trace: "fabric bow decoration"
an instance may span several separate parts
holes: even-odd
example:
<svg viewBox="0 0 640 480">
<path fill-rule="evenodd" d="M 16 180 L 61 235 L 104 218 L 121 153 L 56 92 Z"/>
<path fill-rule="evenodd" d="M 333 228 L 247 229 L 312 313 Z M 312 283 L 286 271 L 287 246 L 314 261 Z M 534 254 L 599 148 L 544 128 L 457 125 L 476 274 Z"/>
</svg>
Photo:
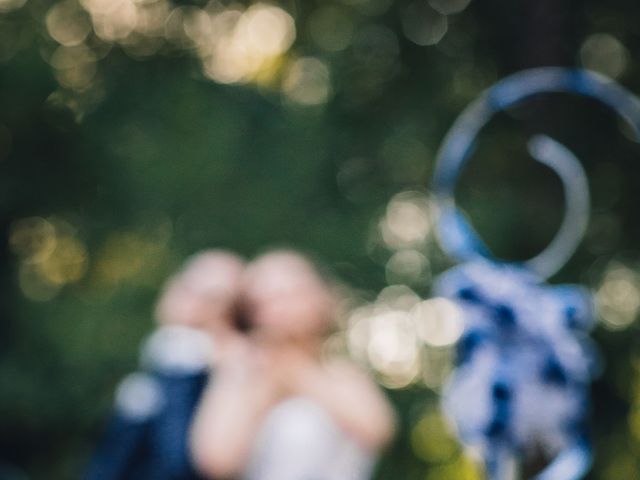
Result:
<svg viewBox="0 0 640 480">
<path fill-rule="evenodd" d="M 552 458 L 573 446 L 587 443 L 587 419 L 589 385 L 597 366 L 595 349 L 587 335 L 594 322 L 594 311 L 591 294 L 580 286 L 550 286 L 528 271 L 517 266 L 478 260 L 455 267 L 442 274 L 435 287 L 435 293 L 454 301 L 462 310 L 465 328 L 457 347 L 457 365 L 444 393 L 443 404 L 445 412 L 454 422 L 464 443 L 479 450 L 483 457 L 490 460 L 497 452 L 508 451 L 518 456 L 531 457 L 542 454 L 547 458 Z"/>
</svg>

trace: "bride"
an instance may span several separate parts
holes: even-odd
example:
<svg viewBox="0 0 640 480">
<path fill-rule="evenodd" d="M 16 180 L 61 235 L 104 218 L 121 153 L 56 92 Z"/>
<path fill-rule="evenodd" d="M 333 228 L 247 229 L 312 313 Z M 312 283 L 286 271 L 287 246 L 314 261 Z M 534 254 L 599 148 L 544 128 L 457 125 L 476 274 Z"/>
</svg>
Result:
<svg viewBox="0 0 640 480">
<path fill-rule="evenodd" d="M 384 396 L 370 379 L 355 366 L 345 361 L 328 363 L 321 358 L 321 347 L 333 323 L 335 303 L 329 286 L 306 258 L 294 252 L 278 251 L 264 255 L 253 262 L 246 271 L 243 306 L 249 329 L 249 336 L 236 339 L 235 345 L 226 352 L 215 380 L 207 388 L 192 428 L 191 444 L 194 461 L 204 475 L 216 478 L 238 477 L 248 480 L 366 480 L 370 477 L 378 453 L 390 440 L 394 431 L 394 415 Z"/>
</svg>

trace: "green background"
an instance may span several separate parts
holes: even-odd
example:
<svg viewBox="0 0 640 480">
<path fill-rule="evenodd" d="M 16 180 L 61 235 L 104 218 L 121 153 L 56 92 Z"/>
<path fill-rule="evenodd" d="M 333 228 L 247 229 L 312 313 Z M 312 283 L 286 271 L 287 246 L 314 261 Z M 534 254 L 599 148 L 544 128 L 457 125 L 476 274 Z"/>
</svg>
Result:
<svg viewBox="0 0 640 480">
<path fill-rule="evenodd" d="M 378 223 L 393 196 L 406 190 L 428 195 L 434 157 L 441 139 L 460 111 L 484 89 L 512 71 L 543 65 L 587 66 L 614 76 L 631 91 L 640 92 L 640 3 L 629 0 L 472 0 L 464 10 L 446 16 L 447 30 L 439 41 L 427 40 L 442 24 L 447 2 L 364 0 L 284 1 L 277 4 L 295 20 L 296 39 L 263 77 L 226 85 L 206 77 L 194 46 L 155 37 L 151 53 L 136 54 L 122 38 L 109 41 L 90 31 L 83 44 L 92 51 L 92 78 L 81 85 L 68 82 L 52 55 L 59 47 L 46 23 L 55 1 L 31 0 L 9 12 L 8 0 L 0 1 L 0 461 L 6 478 L 77 479 L 99 434 L 117 382 L 136 366 L 139 344 L 152 327 L 151 310 L 163 279 L 191 253 L 207 247 L 227 247 L 249 257 L 272 245 L 292 246 L 311 253 L 369 301 L 391 281 L 384 267 L 394 250 L 375 239 Z M 525 154 L 526 138 L 542 131 L 565 143 L 582 160 L 591 182 L 593 208 L 590 229 L 574 258 L 552 281 L 579 282 L 599 290 L 612 268 L 625 278 L 627 294 L 610 300 L 610 318 L 595 330 L 606 368 L 593 387 L 596 462 L 589 479 L 640 478 L 640 407 L 637 305 L 640 289 L 636 273 L 640 258 L 640 148 L 629 140 L 615 115 L 593 101 L 552 94 L 496 118 L 486 130 L 459 186 L 459 199 L 492 249 L 502 258 L 519 259 L 535 254 L 551 239 L 562 218 L 561 182 Z M 436 415 L 437 390 L 415 383 L 388 391 L 401 416 L 401 433 L 379 468 L 379 479 L 477 479 Z M 69 257 L 53 257 L 54 281 L 40 278 L 16 236 L 26 219 L 35 219 L 71 244 Z M 301 105 L 286 95 L 286 68 L 302 57 L 319 59 L 330 74 L 321 85 L 327 91 L 314 105 Z M 431 240 L 420 246 L 432 273 L 410 285 L 422 298 L 428 297 L 431 277 L 451 265 Z M 420 25 L 422 37 L 415 32 L 416 11 L 441 23 Z M 206 7 L 197 0 L 166 5 Z M 218 8 L 246 8 L 240 3 L 222 2 Z M 322 14 L 334 20 L 322 24 Z"/>
</svg>

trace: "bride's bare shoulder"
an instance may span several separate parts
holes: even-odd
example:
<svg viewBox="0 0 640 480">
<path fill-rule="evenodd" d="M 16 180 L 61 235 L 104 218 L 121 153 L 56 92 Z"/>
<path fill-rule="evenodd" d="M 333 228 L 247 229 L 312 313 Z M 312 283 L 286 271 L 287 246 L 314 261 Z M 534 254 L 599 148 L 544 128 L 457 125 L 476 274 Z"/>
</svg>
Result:
<svg viewBox="0 0 640 480">
<path fill-rule="evenodd" d="M 373 385 L 377 385 L 376 384 L 371 375 L 364 367 L 348 359 L 334 359 L 326 363 L 326 370 L 332 375 L 339 378 L 344 378 L 353 381 L 357 381 Z"/>
</svg>

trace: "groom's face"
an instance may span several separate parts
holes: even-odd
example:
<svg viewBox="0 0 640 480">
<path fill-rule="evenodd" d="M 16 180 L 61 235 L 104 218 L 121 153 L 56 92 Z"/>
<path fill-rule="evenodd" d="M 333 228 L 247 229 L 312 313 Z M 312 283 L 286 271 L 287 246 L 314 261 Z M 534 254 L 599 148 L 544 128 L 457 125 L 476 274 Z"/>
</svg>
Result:
<svg viewBox="0 0 640 480">
<path fill-rule="evenodd" d="M 240 291 L 241 270 L 236 264 L 222 260 L 208 262 L 193 266 L 177 278 L 170 286 L 161 301 L 159 310 L 162 323 L 178 324 L 198 328 L 214 329 L 227 324 L 231 322 L 231 314 Z"/>
</svg>

